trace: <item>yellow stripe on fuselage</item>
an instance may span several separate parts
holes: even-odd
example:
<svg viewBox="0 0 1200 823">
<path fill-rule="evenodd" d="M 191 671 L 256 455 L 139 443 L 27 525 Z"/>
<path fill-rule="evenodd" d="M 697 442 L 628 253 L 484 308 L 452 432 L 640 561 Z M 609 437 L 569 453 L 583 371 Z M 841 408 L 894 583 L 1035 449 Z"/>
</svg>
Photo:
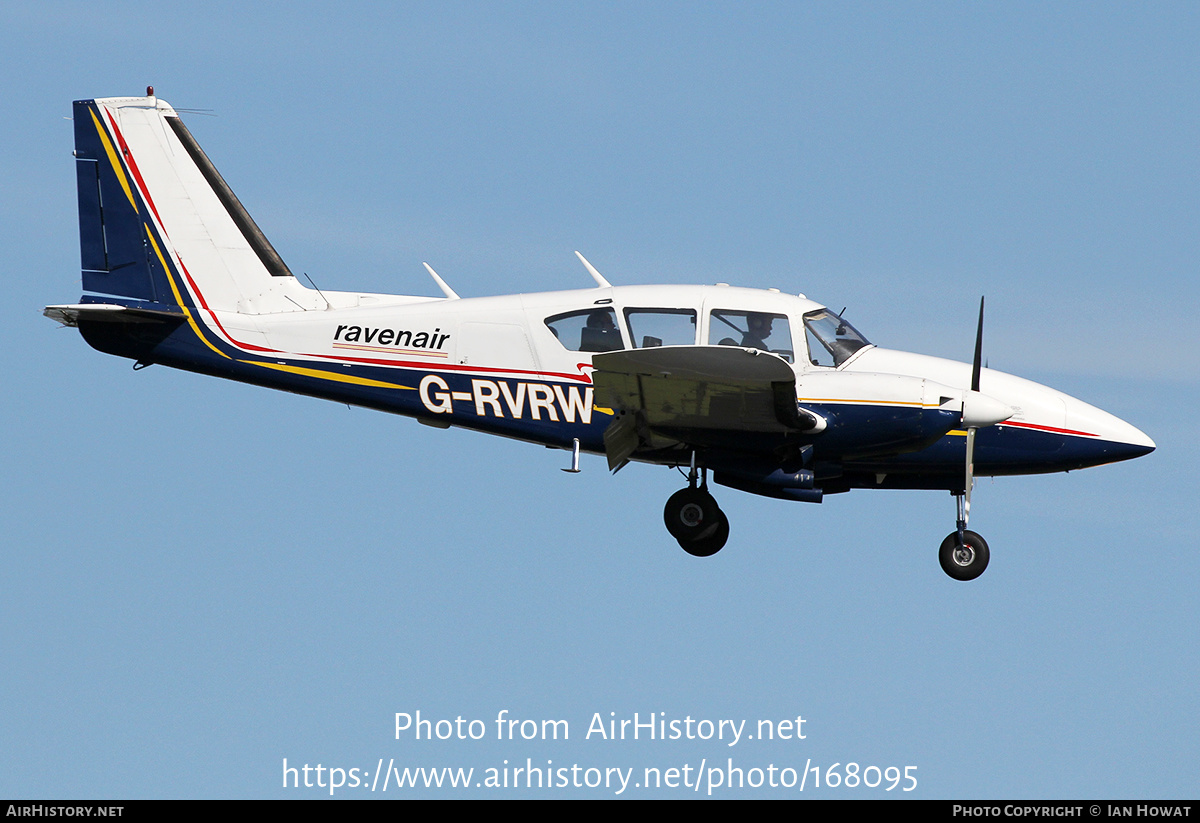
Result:
<svg viewBox="0 0 1200 823">
<path fill-rule="evenodd" d="M 941 408 L 940 404 L 929 404 L 913 401 L 885 401 L 866 399 L 813 398 L 798 397 L 798 402 L 805 403 L 822 403 L 833 404 L 837 403 L 848 404 L 861 404 L 885 406 L 908 406 L 922 408 Z"/>
<path fill-rule="evenodd" d="M 323 370 L 300 367 L 284 364 L 253 361 L 239 361 L 251 364 L 304 376 L 330 380 L 372 387 L 405 390 L 415 390 L 414 387 L 406 386 Z"/>
</svg>

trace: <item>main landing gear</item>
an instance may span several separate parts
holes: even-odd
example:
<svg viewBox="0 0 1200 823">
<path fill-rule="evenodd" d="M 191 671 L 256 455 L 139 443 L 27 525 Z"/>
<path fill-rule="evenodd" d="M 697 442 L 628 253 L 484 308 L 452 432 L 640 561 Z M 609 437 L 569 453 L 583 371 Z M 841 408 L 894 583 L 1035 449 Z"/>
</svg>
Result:
<svg viewBox="0 0 1200 823">
<path fill-rule="evenodd" d="M 706 472 L 700 469 L 701 481 L 697 487 L 697 472 L 693 459 L 693 465 L 689 473 L 689 486 L 673 494 L 668 500 L 664 509 L 664 520 L 667 530 L 687 553 L 699 557 L 712 556 L 726 544 L 730 531 L 728 519 L 707 489 Z"/>
</svg>

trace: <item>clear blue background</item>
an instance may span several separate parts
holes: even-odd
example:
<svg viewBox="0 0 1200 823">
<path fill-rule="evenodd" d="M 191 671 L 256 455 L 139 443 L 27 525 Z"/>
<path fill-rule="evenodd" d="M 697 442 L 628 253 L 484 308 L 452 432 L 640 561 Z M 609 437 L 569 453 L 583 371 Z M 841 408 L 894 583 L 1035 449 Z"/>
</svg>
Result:
<svg viewBox="0 0 1200 823">
<path fill-rule="evenodd" d="M 827 4 L 206 4 L 188 12 L 158 3 L 42 3 L 0 7 L 0 71 L 5 79 L 0 235 L 5 271 L 0 537 L 0 797 L 322 797 L 321 790 L 282 790 L 282 764 L 374 768 L 380 757 L 408 765 L 636 767 L 733 762 L 743 769 L 841 763 L 918 766 L 916 797 L 1195 797 L 1200 780 L 1196 494 L 1197 322 L 1200 194 L 1200 7 L 1193 3 Z M 1133 422 L 1159 443 L 1149 458 L 1074 474 L 980 481 L 972 521 L 994 549 L 989 572 L 970 585 L 950 581 L 937 567 L 936 546 L 953 525 L 953 499 L 944 493 L 856 492 L 810 507 L 720 490 L 734 533 L 720 556 L 688 558 L 662 530 L 661 503 L 682 481 L 670 470 L 635 465 L 610 478 L 600 457 L 568 476 L 564 453 L 155 367 L 138 373 L 40 316 L 42 306 L 80 297 L 70 100 L 141 93 L 148 83 L 187 116 L 189 127 L 292 268 L 328 289 L 438 294 L 419 264 L 426 259 L 464 296 L 590 286 L 578 248 L 615 284 L 718 282 L 804 293 L 841 310 L 876 344 L 968 360 L 979 294 L 989 299 L 985 351 L 991 366 L 1055 386 Z M 806 719 L 804 741 L 584 741 L 593 712 L 677 718 Z M 394 712 L 491 721 L 502 708 L 518 718 L 569 720 L 570 742 L 394 740 Z M 801 797 L 893 797 L 879 790 L 811 790 Z M 606 790 L 533 791 L 534 796 L 610 796 Z"/>
</svg>

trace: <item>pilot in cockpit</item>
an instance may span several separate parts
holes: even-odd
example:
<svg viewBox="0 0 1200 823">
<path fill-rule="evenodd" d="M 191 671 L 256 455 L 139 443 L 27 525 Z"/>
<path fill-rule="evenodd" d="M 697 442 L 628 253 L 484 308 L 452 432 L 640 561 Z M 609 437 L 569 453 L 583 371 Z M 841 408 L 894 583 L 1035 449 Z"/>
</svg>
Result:
<svg viewBox="0 0 1200 823">
<path fill-rule="evenodd" d="M 756 312 L 746 314 L 747 330 L 743 335 L 741 346 L 747 348 L 754 348 L 764 351 L 771 351 L 764 340 L 772 334 L 773 319 L 770 315 Z"/>
</svg>

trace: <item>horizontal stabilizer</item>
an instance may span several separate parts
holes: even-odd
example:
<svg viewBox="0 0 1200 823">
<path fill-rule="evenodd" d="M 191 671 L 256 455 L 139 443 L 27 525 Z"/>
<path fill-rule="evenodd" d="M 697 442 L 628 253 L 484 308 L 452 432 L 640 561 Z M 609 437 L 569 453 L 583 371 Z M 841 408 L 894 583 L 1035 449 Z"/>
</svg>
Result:
<svg viewBox="0 0 1200 823">
<path fill-rule="evenodd" d="M 128 322 L 158 322 L 169 321 L 182 322 L 186 317 L 180 310 L 139 308 L 107 303 L 60 305 L 46 307 L 43 311 L 44 315 L 67 326 L 76 327 L 81 318 L 90 321 Z"/>
</svg>

